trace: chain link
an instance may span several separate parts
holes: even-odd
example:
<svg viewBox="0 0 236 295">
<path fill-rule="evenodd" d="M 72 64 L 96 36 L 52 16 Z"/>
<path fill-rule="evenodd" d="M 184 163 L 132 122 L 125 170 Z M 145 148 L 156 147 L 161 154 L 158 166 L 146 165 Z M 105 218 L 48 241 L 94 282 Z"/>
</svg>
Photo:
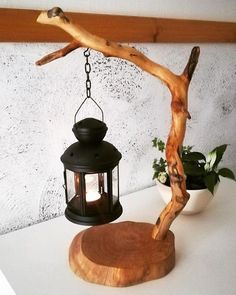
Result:
<svg viewBox="0 0 236 295">
<path fill-rule="evenodd" d="M 104 121 L 104 116 L 102 108 L 98 105 L 98 104 L 91 96 L 91 81 L 89 75 L 91 71 L 91 66 L 88 59 L 90 55 L 90 48 L 88 48 L 84 51 L 84 55 L 86 59 L 85 65 L 86 81 L 85 86 L 86 84 L 86 97 L 81 104 L 77 110 L 74 116 L 74 123 L 76 123 L 76 118 L 78 113 L 84 104 L 87 100 L 87 99 L 91 99 L 99 109 L 101 111 L 102 119 L 103 123 Z"/>
<path fill-rule="evenodd" d="M 84 51 L 84 55 L 86 58 L 85 68 L 86 78 L 86 92 L 87 98 L 91 98 L 91 81 L 89 75 L 91 71 L 91 66 L 89 62 L 90 50 L 88 47 L 87 50 Z"/>
</svg>

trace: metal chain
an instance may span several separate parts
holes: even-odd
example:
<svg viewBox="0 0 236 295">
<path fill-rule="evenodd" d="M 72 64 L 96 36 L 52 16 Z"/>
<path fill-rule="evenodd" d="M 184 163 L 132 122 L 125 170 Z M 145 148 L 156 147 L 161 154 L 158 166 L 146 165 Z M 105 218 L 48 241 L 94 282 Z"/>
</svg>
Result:
<svg viewBox="0 0 236 295">
<path fill-rule="evenodd" d="M 91 98 L 91 81 L 89 75 L 91 71 L 91 66 L 89 62 L 90 50 L 88 47 L 87 50 L 84 51 L 84 55 L 86 59 L 85 67 L 86 79 L 86 94 L 87 98 Z"/>
<path fill-rule="evenodd" d="M 87 99 L 91 99 L 94 102 L 101 112 L 102 118 L 103 123 L 104 121 L 104 115 L 103 111 L 96 101 L 91 97 L 91 81 L 89 75 L 91 71 L 91 66 L 89 62 L 90 50 L 90 48 L 88 48 L 84 51 L 84 55 L 86 59 L 85 65 L 86 81 L 86 97 L 81 104 L 77 110 L 74 116 L 74 123 L 76 123 L 76 118 L 78 113 L 84 104 L 87 100 Z"/>
</svg>

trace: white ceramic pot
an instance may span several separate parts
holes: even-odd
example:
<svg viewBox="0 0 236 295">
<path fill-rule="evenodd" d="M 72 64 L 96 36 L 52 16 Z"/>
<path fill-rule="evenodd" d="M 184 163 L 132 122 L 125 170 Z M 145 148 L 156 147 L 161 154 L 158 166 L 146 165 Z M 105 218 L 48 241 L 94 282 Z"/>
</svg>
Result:
<svg viewBox="0 0 236 295">
<path fill-rule="evenodd" d="M 198 213 L 204 210 L 208 205 L 213 198 L 213 196 L 211 192 L 207 189 L 201 189 L 199 190 L 188 190 L 186 191 L 190 194 L 190 198 L 188 202 L 184 208 L 181 213 L 184 214 L 189 215 Z M 163 184 L 158 181 L 157 182 L 157 187 L 160 194 L 160 195 L 166 204 L 170 201 L 172 196 L 171 189 L 169 186 Z M 214 193 L 215 195 L 219 183 L 217 183 L 214 189 Z"/>
</svg>

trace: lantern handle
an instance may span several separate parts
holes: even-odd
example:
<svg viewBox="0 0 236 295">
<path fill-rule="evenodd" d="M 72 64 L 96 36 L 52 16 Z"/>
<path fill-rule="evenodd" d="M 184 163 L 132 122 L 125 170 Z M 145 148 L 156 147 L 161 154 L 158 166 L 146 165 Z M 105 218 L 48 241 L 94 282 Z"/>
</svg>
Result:
<svg viewBox="0 0 236 295">
<path fill-rule="evenodd" d="M 101 112 L 102 116 L 102 122 L 104 122 L 104 113 L 102 109 L 95 100 L 91 97 L 86 97 L 81 104 L 77 110 L 74 116 L 74 123 L 76 123 L 76 118 L 78 114 L 78 113 L 88 98 L 89 99 L 90 99 L 94 102 Z"/>
<path fill-rule="evenodd" d="M 87 99 L 91 99 L 96 105 L 98 107 L 102 114 L 102 120 L 104 123 L 104 114 L 102 109 L 98 104 L 91 96 L 91 81 L 89 75 L 91 71 L 91 66 L 88 60 L 88 59 L 90 55 L 90 48 L 88 48 L 84 51 L 84 55 L 86 59 L 85 65 L 86 81 L 86 97 L 79 107 L 74 116 L 74 123 L 76 123 L 76 117 L 79 111 L 83 105 L 86 101 Z"/>
</svg>

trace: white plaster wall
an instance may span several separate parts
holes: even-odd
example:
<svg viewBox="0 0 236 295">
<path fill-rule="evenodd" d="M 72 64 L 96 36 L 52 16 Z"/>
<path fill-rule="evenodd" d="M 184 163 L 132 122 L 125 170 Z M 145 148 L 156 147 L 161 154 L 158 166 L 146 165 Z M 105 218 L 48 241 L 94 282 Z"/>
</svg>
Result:
<svg viewBox="0 0 236 295">
<path fill-rule="evenodd" d="M 71 131 L 74 112 L 85 96 L 84 81 L 84 61 L 81 49 L 64 58 L 42 67 L 35 67 L 34 62 L 46 53 L 56 50 L 62 44 L 1 44 L 0 108 L 0 232 L 2 233 L 54 217 L 63 213 L 64 205 L 62 166 L 59 159 L 65 148 L 73 142 L 74 138 Z M 92 95 L 104 108 L 105 120 L 109 128 L 106 139 L 116 145 L 123 155 L 120 167 L 121 175 L 121 194 L 152 185 L 152 161 L 156 153 L 150 144 L 154 136 L 167 137 L 170 121 L 169 107 L 170 97 L 166 87 L 153 77 L 141 71 L 130 63 L 114 58 L 105 59 L 101 54 L 92 52 L 91 58 L 92 66 Z M 235 45 L 201 45 L 201 53 L 200 60 L 192 81 L 189 93 L 189 107 L 192 119 L 188 124 L 186 143 L 194 145 L 201 150 L 206 151 L 218 144 L 230 143 L 225 159 L 224 164 L 236 171 L 236 138 L 235 134 L 236 118 L 236 64 Z M 170 68 L 177 73 L 182 71 L 193 45 L 189 44 L 177 45 L 140 45 L 135 46 L 153 59 Z M 85 114 L 92 114 L 94 109 L 90 104 L 84 110 Z"/>
<path fill-rule="evenodd" d="M 59 159 L 65 148 L 75 140 L 71 131 L 75 110 L 85 96 L 85 80 L 83 50 L 77 50 L 66 57 L 42 67 L 35 67 L 35 61 L 44 55 L 61 47 L 62 44 L 2 44 L 0 46 L 0 90 L 0 234 L 63 214 L 64 204 L 62 165 Z M 121 173 L 121 193 L 123 194 L 152 185 L 152 161 L 156 154 L 150 142 L 155 135 L 165 139 L 168 133 L 170 121 L 170 97 L 167 88 L 156 79 L 127 62 L 113 58 L 105 59 L 101 54 L 92 52 L 91 58 L 92 68 L 92 95 L 100 103 L 104 110 L 106 122 L 109 128 L 106 139 L 116 145 L 123 155 L 120 167 Z M 236 118 L 236 62 L 235 45 L 220 44 L 201 44 L 201 54 L 198 66 L 193 78 L 189 93 L 189 107 L 192 119 L 188 124 L 186 139 L 186 144 L 194 145 L 204 152 L 219 144 L 231 143 L 224 158 L 224 164 L 236 172 L 236 138 L 235 134 Z M 66 10 L 142 15 L 152 15 L 152 11 L 156 16 L 192 18 L 208 19 L 221 17 L 231 20 L 235 17 L 235 1 L 227 1 L 231 7 L 231 11 L 225 1 L 213 1 L 218 8 L 224 8 L 224 13 L 216 17 L 215 9 L 207 13 L 202 8 L 198 10 L 194 0 L 192 0 L 189 8 L 185 8 L 181 15 L 178 2 L 165 1 L 166 5 L 156 1 L 70 1 L 67 7 L 67 1 L 58 2 L 54 1 L 8 1 L 0 1 L 0 7 L 49 8 L 59 3 Z M 154 60 L 168 67 L 177 73 L 182 72 L 194 44 L 151 44 L 139 44 L 135 46 Z M 92 115 L 95 109 L 88 104 L 81 114 Z M 212 1 L 204 1 L 207 8 Z M 203 17 L 198 17 L 201 10 Z M 184 7 L 189 7 L 186 2 Z M 154 4 L 159 3 L 160 7 Z"/>
</svg>

